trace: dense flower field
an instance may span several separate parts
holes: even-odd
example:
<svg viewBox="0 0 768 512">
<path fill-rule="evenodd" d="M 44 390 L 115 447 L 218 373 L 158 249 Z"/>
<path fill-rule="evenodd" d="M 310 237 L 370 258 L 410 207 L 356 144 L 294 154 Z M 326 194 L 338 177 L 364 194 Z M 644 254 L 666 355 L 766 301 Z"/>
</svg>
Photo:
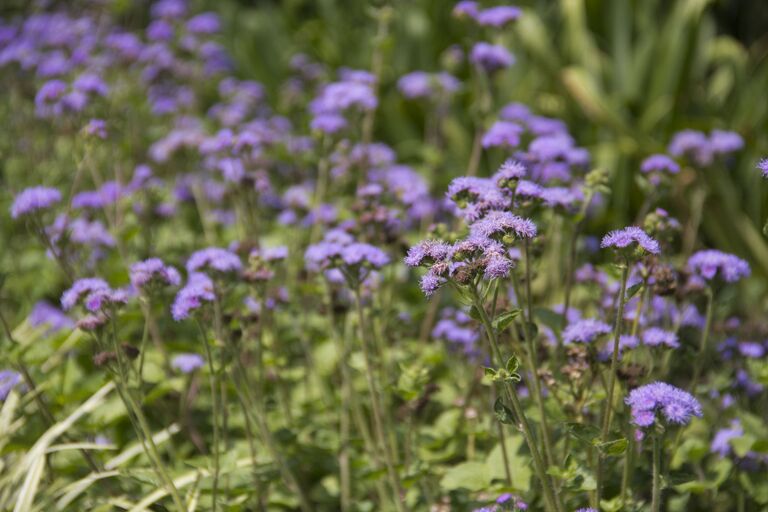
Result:
<svg viewBox="0 0 768 512">
<path fill-rule="evenodd" d="M 554 58 L 546 62 L 573 96 L 525 103 L 509 77 L 533 75 L 537 36 L 544 25 L 536 9 L 468 1 L 435 3 L 458 36 L 423 70 L 393 70 L 394 41 L 412 5 L 368 7 L 366 57 L 353 68 L 341 58 L 353 49 L 320 47 L 285 59 L 286 76 L 267 85 L 253 77 L 237 43 L 239 5 L 177 0 L 146 3 L 95 1 L 11 8 L 0 21 L 2 220 L 0 423 L 0 510 L 56 510 L 545 511 L 756 511 L 768 508 L 768 337 L 764 214 L 768 159 L 759 159 L 762 136 L 714 116 L 687 126 L 652 128 L 674 110 L 670 95 L 637 121 L 653 133 L 632 130 L 583 73 L 599 60 L 559 72 Z M 682 2 L 670 19 L 704 11 L 706 2 Z M 562 2 L 568 19 L 578 24 L 580 2 Z M 559 117 L 579 107 L 594 124 Z M 616 152 L 633 154 L 633 165 L 619 165 Z M 587 54 L 595 50 L 587 39 L 571 38 Z M 712 91 L 731 87 L 714 73 Z M 267 61 L 270 47 L 247 57 Z M 677 98 L 695 101 L 696 85 Z"/>
</svg>

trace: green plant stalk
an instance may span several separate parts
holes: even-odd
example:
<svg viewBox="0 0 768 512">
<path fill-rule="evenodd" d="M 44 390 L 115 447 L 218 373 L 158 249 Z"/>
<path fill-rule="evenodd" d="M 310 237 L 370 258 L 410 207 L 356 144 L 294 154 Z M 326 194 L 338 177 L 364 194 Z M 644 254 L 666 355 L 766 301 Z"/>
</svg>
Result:
<svg viewBox="0 0 768 512">
<path fill-rule="evenodd" d="M 661 449 L 661 442 L 658 434 L 654 434 L 652 444 L 653 457 L 652 462 L 652 493 L 651 512 L 660 512 L 661 490 L 661 481 L 660 477 L 661 467 L 660 453 Z"/>
<path fill-rule="evenodd" d="M 693 392 L 698 384 L 703 366 L 704 360 L 708 347 L 708 338 L 711 327 L 713 315 L 713 311 L 714 293 L 711 287 L 707 286 L 705 293 L 707 301 L 706 304 L 705 323 L 699 342 L 699 353 L 694 366 L 694 372 L 691 383 L 690 388 Z"/>
<path fill-rule="evenodd" d="M 304 512 L 311 512 L 313 509 L 286 460 L 277 448 L 277 443 L 272 435 L 266 420 L 266 414 L 260 402 L 254 400 L 250 393 L 252 386 L 247 371 L 239 357 L 235 361 L 235 367 L 243 382 L 244 386 L 239 386 L 235 383 L 236 390 L 248 405 L 245 409 L 258 428 L 264 444 L 276 463 L 283 479 L 290 490 L 295 493 L 299 500 L 300 509 Z"/>
<path fill-rule="evenodd" d="M 370 342 L 366 327 L 359 282 L 354 288 L 354 294 L 364 358 L 366 368 L 365 372 L 371 400 L 375 433 L 384 456 L 384 459 L 394 496 L 396 509 L 400 512 L 404 512 L 402 500 L 403 490 L 395 466 L 392 450 L 385 430 L 383 412 L 374 377 L 377 373 L 369 346 Z"/>
<path fill-rule="evenodd" d="M 623 506 L 626 505 L 626 499 L 629 488 L 629 484 L 632 474 L 632 466 L 635 442 L 634 439 L 634 433 L 631 425 L 629 429 L 630 431 L 628 437 L 628 444 L 624 456 L 624 465 L 622 475 L 622 479 L 620 495 L 620 500 Z"/>
<path fill-rule="evenodd" d="M 212 482 L 212 510 L 215 512 L 217 505 L 218 483 L 220 470 L 219 449 L 219 440 L 220 434 L 219 429 L 221 414 L 221 407 L 218 390 L 219 386 L 213 355 L 204 328 L 198 319 L 197 323 L 205 350 L 206 357 L 209 368 L 209 383 L 213 405 L 213 437 L 211 450 L 213 459 Z"/>
<path fill-rule="evenodd" d="M 151 310 L 152 305 L 150 297 L 147 297 L 147 305 L 142 307 L 142 312 L 144 313 L 145 319 L 142 336 L 140 347 L 138 375 L 139 383 L 139 388 L 143 390 L 143 373 L 146 349 L 147 349 L 147 343 L 149 336 L 149 329 Z"/>
<path fill-rule="evenodd" d="M 184 503 L 172 480 L 168 474 L 153 438 L 151 429 L 142 409 L 132 396 L 128 384 L 126 371 L 121 348 L 117 340 L 115 321 L 113 311 L 112 320 L 113 328 L 112 345 L 118 364 L 118 371 L 117 388 L 121 397 L 129 412 L 136 420 L 133 426 L 138 426 L 138 434 L 149 458 L 154 464 L 156 472 L 167 488 L 177 509 L 181 512 L 186 510 Z"/>
<path fill-rule="evenodd" d="M 608 386 L 607 387 L 607 397 L 601 432 L 601 440 L 603 443 L 607 442 L 611 424 L 613 406 L 613 402 L 617 373 L 619 346 L 625 304 L 626 288 L 629 272 L 629 265 L 627 261 L 624 261 L 621 278 L 616 318 L 614 328 L 614 337 Z M 596 497 L 597 504 L 599 504 L 602 490 L 603 456 L 598 453 L 598 467 Z"/>
<path fill-rule="evenodd" d="M 333 301 L 331 287 L 326 282 L 326 298 L 330 328 L 339 354 L 339 364 L 341 372 L 341 408 L 339 421 L 340 439 L 340 446 L 338 458 L 339 464 L 340 490 L 340 507 L 342 512 L 347 512 L 351 509 L 352 501 L 349 454 L 351 432 L 350 425 L 350 407 L 351 391 L 350 386 L 351 382 L 347 360 L 349 353 L 347 345 L 340 335 L 333 310 Z"/>
<path fill-rule="evenodd" d="M 534 470 L 542 485 L 544 497 L 548 510 L 563 511 L 563 506 L 557 498 L 550 479 L 546 472 L 546 466 L 539 452 L 534 435 L 514 386 L 510 382 L 505 382 L 504 387 L 506 394 L 512 405 L 513 411 L 517 418 L 533 459 Z M 471 290 L 474 305 L 478 312 L 490 343 L 494 357 L 500 365 L 504 364 L 496 335 L 491 322 L 488 317 L 476 288 L 472 285 Z"/>
<path fill-rule="evenodd" d="M 554 465 L 554 459 L 549 429 L 539 375 L 538 358 L 532 334 L 530 331 L 530 325 L 533 321 L 533 311 L 531 285 L 532 277 L 529 241 L 526 239 L 524 243 L 524 248 L 526 263 L 525 275 L 526 279 L 525 287 L 526 291 L 526 303 L 527 313 L 525 319 L 524 328 L 533 376 L 533 382 L 536 401 L 540 416 L 542 435 L 544 450 L 545 460 L 548 466 Z M 514 278 L 517 279 L 516 273 Z"/>
</svg>

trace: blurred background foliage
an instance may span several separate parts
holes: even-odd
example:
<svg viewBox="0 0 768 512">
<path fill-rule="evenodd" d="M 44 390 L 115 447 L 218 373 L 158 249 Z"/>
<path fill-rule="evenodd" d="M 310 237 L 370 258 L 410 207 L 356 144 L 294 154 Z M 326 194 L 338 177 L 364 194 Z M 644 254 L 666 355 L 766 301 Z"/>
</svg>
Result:
<svg viewBox="0 0 768 512">
<path fill-rule="evenodd" d="M 702 242 L 751 258 L 757 272 L 768 276 L 768 246 L 759 230 L 768 212 L 764 206 L 766 191 L 754 163 L 768 152 L 768 6 L 763 0 L 530 0 L 514 2 L 525 10 L 520 20 L 497 36 L 517 56 L 517 65 L 500 77 L 494 99 L 496 110 L 511 100 L 526 103 L 539 113 L 565 119 L 579 143 L 591 149 L 595 165 L 612 172 L 612 192 L 606 212 L 595 228 L 611 228 L 632 222 L 642 199 L 635 179 L 641 158 L 665 148 L 673 132 L 686 128 L 705 130 L 717 128 L 737 130 L 745 139 L 747 148 L 725 169 L 711 169 L 705 176 L 710 192 L 703 206 Z M 207 5 L 221 13 L 226 24 L 225 36 L 242 75 L 261 80 L 272 94 L 278 94 L 292 55 L 301 52 L 331 67 L 369 68 L 377 23 L 371 11 L 386 3 L 344 0 L 210 1 Z M 385 62 L 382 84 L 382 107 L 378 112 L 376 137 L 394 146 L 403 160 L 416 165 L 431 157 L 420 153 L 424 112 L 403 100 L 394 87 L 398 76 L 415 69 L 436 70 L 446 64 L 445 50 L 458 42 L 464 49 L 483 36 L 471 26 L 451 16 L 453 0 L 397 0 L 388 4 L 395 10 L 390 35 L 384 42 Z M 471 119 L 460 118 L 444 128 L 451 143 L 437 161 L 447 179 L 465 172 L 473 131 Z M 684 175 L 669 205 L 670 210 L 684 219 L 689 214 L 691 173 Z M 451 70 L 467 81 L 468 69 Z M 469 90 L 457 101 L 472 102 Z"/>
</svg>

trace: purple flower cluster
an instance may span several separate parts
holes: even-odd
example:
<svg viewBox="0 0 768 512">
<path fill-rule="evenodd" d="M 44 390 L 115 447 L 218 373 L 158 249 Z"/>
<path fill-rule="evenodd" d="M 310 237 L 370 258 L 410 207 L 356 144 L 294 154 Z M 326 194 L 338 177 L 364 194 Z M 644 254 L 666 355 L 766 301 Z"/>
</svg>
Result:
<svg viewBox="0 0 768 512">
<path fill-rule="evenodd" d="M 711 282 L 716 277 L 721 278 L 724 282 L 732 283 L 750 275 L 750 268 L 748 263 L 744 260 L 734 255 L 715 250 L 702 250 L 693 254 L 689 259 L 687 264 L 689 269 L 694 275 Z"/>
<path fill-rule="evenodd" d="M 187 272 L 192 273 L 202 271 L 210 271 L 222 273 L 238 273 L 242 268 L 242 263 L 239 257 L 235 254 L 225 249 L 216 247 L 210 247 L 194 252 L 187 261 L 186 266 Z"/>
<path fill-rule="evenodd" d="M 162 286 L 177 286 L 181 283 L 181 278 L 178 272 L 174 267 L 167 265 L 159 258 L 152 258 L 132 264 L 130 270 L 130 280 L 133 287 L 137 289 L 144 288 L 153 283 Z"/>
<path fill-rule="evenodd" d="M 644 345 L 654 347 L 665 346 L 669 348 L 678 348 L 680 346 L 677 335 L 673 332 L 664 330 L 657 327 L 652 327 L 645 330 L 642 335 L 642 340 Z"/>
<path fill-rule="evenodd" d="M 503 27 L 509 23 L 518 19 L 521 14 L 521 9 L 514 6 L 498 6 L 480 9 L 478 2 L 471 0 L 462 0 L 455 5 L 453 11 L 454 16 L 461 17 L 468 17 L 472 19 L 481 26 L 497 28 Z"/>
<path fill-rule="evenodd" d="M 70 310 L 81 302 L 89 312 L 100 312 L 105 308 L 114 305 L 122 305 L 128 303 L 128 293 L 124 290 L 119 289 L 114 290 L 102 278 L 83 278 L 74 282 L 73 285 L 62 294 L 61 301 L 62 306 L 65 311 Z"/>
<path fill-rule="evenodd" d="M 674 135 L 668 147 L 668 152 L 673 156 L 677 157 L 686 156 L 692 159 L 694 163 L 704 166 L 708 166 L 714 161 L 715 157 L 732 153 L 741 150 L 744 145 L 743 137 L 734 132 L 714 129 L 708 137 L 705 133 L 695 130 L 682 130 Z"/>
<path fill-rule="evenodd" d="M 491 73 L 510 67 L 515 63 L 515 58 L 505 47 L 484 42 L 478 42 L 473 47 L 470 54 L 470 59 L 472 63 L 486 72 Z"/>
<path fill-rule="evenodd" d="M 639 227 L 631 226 L 620 230 L 613 231 L 604 236 L 601 243 L 601 248 L 613 248 L 621 250 L 626 249 L 638 248 L 645 253 L 656 254 L 660 254 L 660 244 Z"/>
<path fill-rule="evenodd" d="M 216 299 L 213 283 L 209 277 L 202 273 L 196 272 L 190 274 L 186 285 L 180 289 L 175 298 L 171 311 L 174 320 L 179 321 L 186 319 L 200 308 L 207 302 L 212 302 Z"/>
<path fill-rule="evenodd" d="M 398 90 L 407 98 L 411 99 L 424 98 L 429 98 L 436 99 L 450 95 L 458 91 L 461 85 L 460 81 L 450 74 L 445 72 L 435 73 L 429 73 L 422 71 L 415 71 L 402 76 L 397 83 Z"/>
<path fill-rule="evenodd" d="M 611 332 L 611 327 L 606 323 L 592 318 L 579 320 L 567 326 L 563 332 L 563 340 L 565 344 L 578 343 L 592 343 L 600 337 Z"/>
<path fill-rule="evenodd" d="M 36 186 L 24 190 L 16 196 L 11 207 L 11 215 L 14 219 L 41 211 L 47 209 L 61 201 L 62 196 L 58 189 L 40 186 Z"/>
<path fill-rule="evenodd" d="M 0 400 L 4 401 L 12 390 L 21 383 L 22 379 L 21 375 L 17 372 L 10 370 L 2 370 L 0 373 Z"/>
<path fill-rule="evenodd" d="M 702 417 L 702 406 L 692 394 L 664 382 L 655 382 L 633 389 L 625 400 L 630 407 L 634 424 L 642 428 L 650 427 L 657 419 L 657 413 L 661 413 L 658 419 L 664 418 L 668 423 L 681 425 L 689 423 L 693 416 Z"/>
<path fill-rule="evenodd" d="M 199 368 L 203 367 L 205 363 L 203 357 L 195 353 L 182 353 L 175 356 L 174 357 L 171 362 L 171 366 L 184 374 L 188 374 Z"/>
</svg>

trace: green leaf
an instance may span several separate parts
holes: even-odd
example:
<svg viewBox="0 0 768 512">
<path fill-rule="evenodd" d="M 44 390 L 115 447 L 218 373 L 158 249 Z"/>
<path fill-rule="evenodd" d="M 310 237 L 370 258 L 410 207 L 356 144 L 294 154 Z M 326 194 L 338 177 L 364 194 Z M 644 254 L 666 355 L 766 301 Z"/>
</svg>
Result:
<svg viewBox="0 0 768 512">
<path fill-rule="evenodd" d="M 609 456 L 619 456 L 623 454 L 626 450 L 628 445 L 628 440 L 624 438 L 614 440 L 597 444 L 597 446 L 602 453 Z"/>
<path fill-rule="evenodd" d="M 511 374 L 512 374 L 516 373 L 519 367 L 519 361 L 517 357 L 513 355 L 507 360 L 506 365 L 506 370 Z"/>
<path fill-rule="evenodd" d="M 562 314 L 556 313 L 556 312 L 546 308 L 535 308 L 534 312 L 534 316 L 541 321 L 544 325 L 557 332 L 562 330 L 565 325 L 565 320 Z"/>
<path fill-rule="evenodd" d="M 628 288 L 625 295 L 625 303 L 627 302 L 639 292 L 643 287 L 644 283 L 640 282 L 633 285 Z"/>
<path fill-rule="evenodd" d="M 753 436 L 749 435 L 745 435 L 738 438 L 731 439 L 730 443 L 733 448 L 735 454 L 739 457 L 743 457 L 752 450 L 752 446 L 755 444 L 756 440 Z"/>
<path fill-rule="evenodd" d="M 480 491 L 486 489 L 490 481 L 486 464 L 481 462 L 464 462 L 449 469 L 440 482 L 441 488 L 445 491 L 450 491 L 460 489 L 465 489 L 471 491 Z"/>
<path fill-rule="evenodd" d="M 514 416 L 512 412 L 509 408 L 505 406 L 501 397 L 498 397 L 494 404 L 494 411 L 499 421 L 504 424 L 515 424 Z"/>
<path fill-rule="evenodd" d="M 469 311 L 469 316 L 473 319 L 479 321 L 481 320 L 481 316 L 476 306 L 472 306 Z"/>
<path fill-rule="evenodd" d="M 498 372 L 494 369 L 489 367 L 484 367 L 484 375 L 493 379 L 496 377 L 497 373 Z"/>
<path fill-rule="evenodd" d="M 522 310 L 518 308 L 505 312 L 501 313 L 493 320 L 492 324 L 494 328 L 498 331 L 503 331 L 510 326 L 513 322 L 515 318 L 521 314 Z"/>
<path fill-rule="evenodd" d="M 600 430 L 596 427 L 592 425 L 584 424 L 574 422 L 570 422 L 565 424 L 567 432 L 577 439 L 585 443 L 593 445 L 600 439 Z"/>
<path fill-rule="evenodd" d="M 521 447 L 524 443 L 523 435 L 513 434 L 505 436 L 506 455 L 507 454 L 512 485 L 517 491 L 526 492 L 529 488 L 532 474 L 531 465 L 531 459 L 526 455 L 518 453 Z M 506 471 L 504 465 L 504 455 L 502 451 L 502 444 L 498 443 L 490 452 L 485 462 L 490 480 L 506 481 Z"/>
</svg>

